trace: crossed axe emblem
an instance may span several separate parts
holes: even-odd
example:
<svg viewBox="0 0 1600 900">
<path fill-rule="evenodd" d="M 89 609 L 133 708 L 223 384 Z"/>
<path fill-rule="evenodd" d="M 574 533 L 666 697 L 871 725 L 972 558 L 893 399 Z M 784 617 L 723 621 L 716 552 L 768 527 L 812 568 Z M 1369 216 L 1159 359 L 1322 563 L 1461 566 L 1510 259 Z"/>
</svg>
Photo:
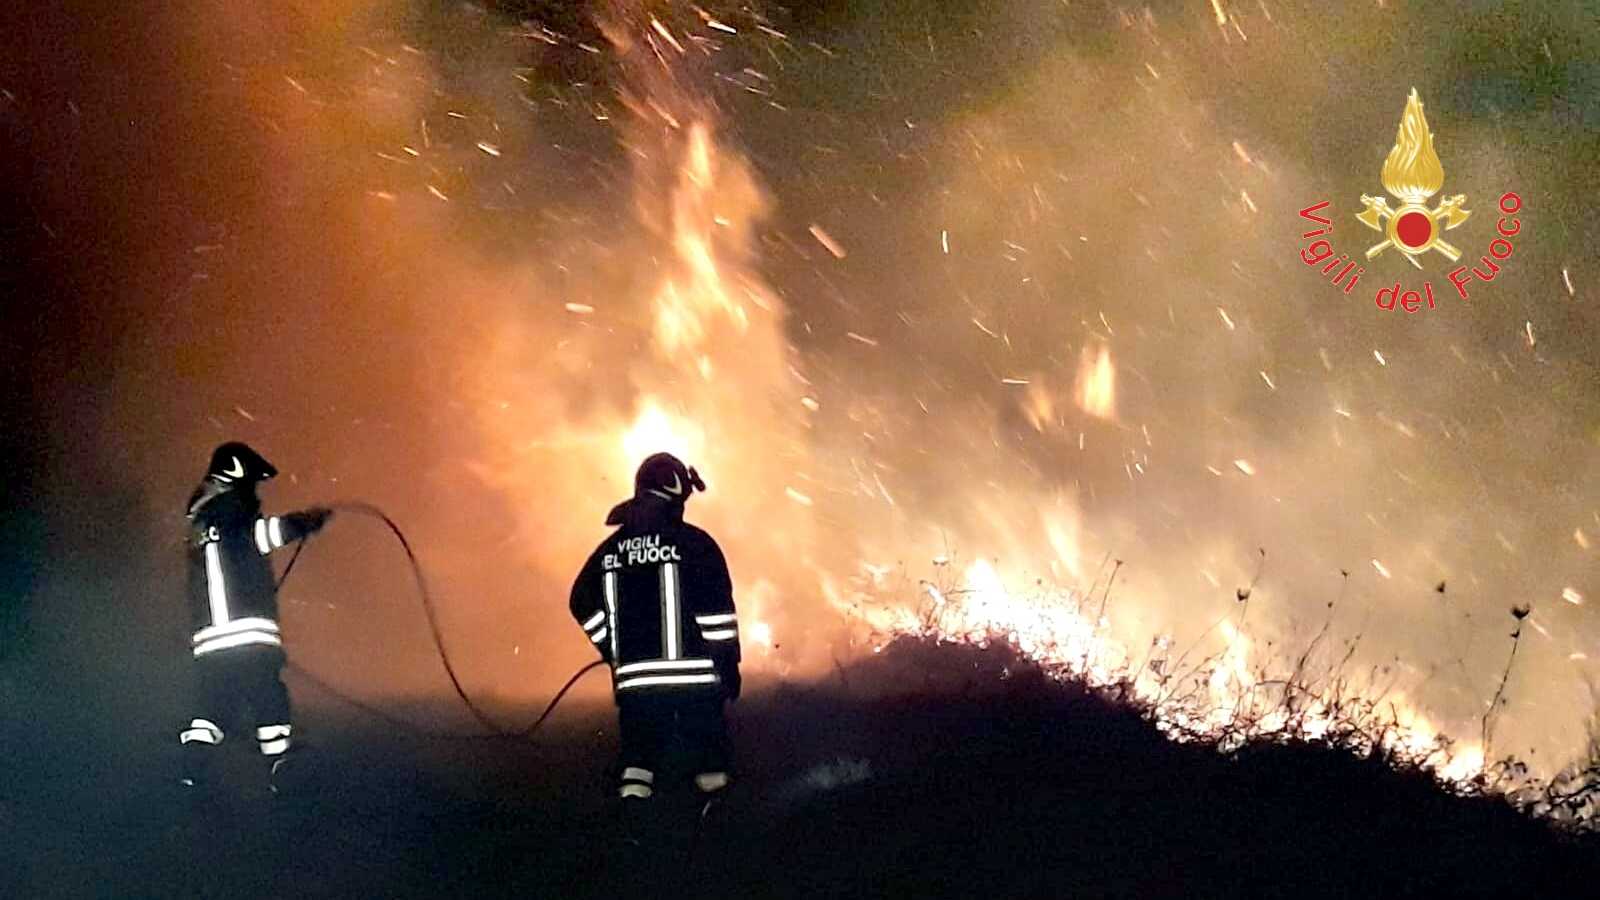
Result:
<svg viewBox="0 0 1600 900">
<path fill-rule="evenodd" d="M 1463 193 L 1442 199 L 1437 208 L 1431 210 L 1415 200 L 1403 204 L 1397 209 L 1389 208 L 1386 198 L 1363 195 L 1361 199 L 1366 209 L 1355 217 L 1370 228 L 1385 233 L 1385 239 L 1367 250 L 1366 257 L 1371 260 L 1392 245 L 1408 260 L 1420 270 L 1421 264 L 1416 257 L 1430 250 L 1437 250 L 1453 262 L 1460 258 L 1460 251 L 1441 237 L 1442 231 L 1458 227 L 1470 217 L 1470 211 L 1460 208 L 1467 198 Z"/>
</svg>

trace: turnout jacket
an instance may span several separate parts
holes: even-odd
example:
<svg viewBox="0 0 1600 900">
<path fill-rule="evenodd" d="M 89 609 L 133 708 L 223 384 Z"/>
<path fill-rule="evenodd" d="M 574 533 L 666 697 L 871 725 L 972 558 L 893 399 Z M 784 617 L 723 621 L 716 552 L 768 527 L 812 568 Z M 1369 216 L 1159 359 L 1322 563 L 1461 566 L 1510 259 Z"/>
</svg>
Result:
<svg viewBox="0 0 1600 900">
<path fill-rule="evenodd" d="M 682 505 L 642 497 L 619 506 L 609 522 L 623 524 L 591 554 L 571 590 L 570 612 L 611 667 L 615 694 L 716 694 L 738 697 L 740 649 L 730 574 L 720 548 L 706 532 L 682 520 Z"/>
<path fill-rule="evenodd" d="M 190 530 L 188 542 L 189 573 L 188 593 L 194 629 L 190 643 L 195 657 L 246 645 L 282 646 L 277 617 L 276 583 L 268 554 L 308 535 L 320 525 L 313 514 L 301 513 L 269 517 L 261 515 L 259 499 L 248 489 L 231 489 L 215 495 L 197 494 L 188 511 Z"/>
</svg>

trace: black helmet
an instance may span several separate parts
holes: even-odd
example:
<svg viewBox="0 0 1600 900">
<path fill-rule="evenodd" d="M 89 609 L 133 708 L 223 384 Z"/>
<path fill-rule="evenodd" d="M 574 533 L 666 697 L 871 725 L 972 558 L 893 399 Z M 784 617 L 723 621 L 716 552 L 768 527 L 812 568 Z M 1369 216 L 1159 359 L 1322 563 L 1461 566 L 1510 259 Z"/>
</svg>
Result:
<svg viewBox="0 0 1600 900">
<path fill-rule="evenodd" d="M 226 485 L 259 482 L 269 480 L 278 474 L 274 466 L 249 446 L 241 442 L 229 442 L 221 445 L 214 450 L 205 478 Z"/>
<path fill-rule="evenodd" d="M 707 487 L 694 468 L 688 466 L 670 453 L 657 453 L 643 461 L 636 473 L 635 480 L 635 498 L 649 494 L 672 502 L 683 503 L 695 490 L 704 491 Z"/>
</svg>

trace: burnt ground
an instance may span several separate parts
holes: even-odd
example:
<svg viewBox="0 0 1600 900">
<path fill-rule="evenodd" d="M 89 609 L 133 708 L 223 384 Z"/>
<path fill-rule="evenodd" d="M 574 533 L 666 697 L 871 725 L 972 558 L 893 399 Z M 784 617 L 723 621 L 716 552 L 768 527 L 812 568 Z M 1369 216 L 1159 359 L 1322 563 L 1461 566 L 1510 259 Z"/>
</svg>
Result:
<svg viewBox="0 0 1600 900">
<path fill-rule="evenodd" d="M 1045 680 L 1001 650 L 901 644 L 820 687 L 759 690 L 735 707 L 742 780 L 691 847 L 696 809 L 685 800 L 663 802 L 655 840 L 642 849 L 620 842 L 601 769 L 615 746 L 609 709 L 576 705 L 561 710 L 535 742 L 428 740 L 381 725 L 292 678 L 308 748 L 287 794 L 267 793 L 258 760 L 241 743 L 223 765 L 233 787 L 203 806 L 191 807 L 166 784 L 171 757 L 135 750 L 138 741 L 171 740 L 164 728 L 108 741 L 92 707 L 57 703 L 36 667 L 6 680 L 5 779 L 0 782 L 0 897 L 205 897 L 825 897 L 1582 896 L 1600 879 L 1600 845 L 1566 839 L 1493 800 L 1453 798 L 1422 777 L 1315 747 L 1265 747 L 1228 759 L 1202 747 L 1173 745 L 1123 707 Z"/>
</svg>

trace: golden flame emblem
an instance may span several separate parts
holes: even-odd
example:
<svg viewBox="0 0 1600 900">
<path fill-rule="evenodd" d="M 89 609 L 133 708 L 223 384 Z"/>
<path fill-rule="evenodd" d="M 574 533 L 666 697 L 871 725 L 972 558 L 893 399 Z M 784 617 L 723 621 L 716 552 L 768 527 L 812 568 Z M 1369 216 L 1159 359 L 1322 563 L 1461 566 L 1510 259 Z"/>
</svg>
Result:
<svg viewBox="0 0 1600 900">
<path fill-rule="evenodd" d="M 1443 231 L 1455 228 L 1467 220 L 1471 212 L 1461 208 L 1466 199 L 1464 193 L 1441 199 L 1439 206 L 1431 210 L 1423 204 L 1443 186 L 1444 172 L 1426 121 L 1418 92 L 1413 86 L 1403 113 L 1396 140 L 1383 165 L 1381 179 L 1386 190 L 1401 201 L 1399 208 L 1390 208 L 1386 198 L 1363 195 L 1361 199 L 1366 208 L 1355 217 L 1371 228 L 1385 233 L 1385 240 L 1369 249 L 1366 254 L 1369 261 L 1392 245 L 1412 264 L 1421 269 L 1417 256 L 1435 249 L 1452 261 L 1459 259 L 1460 251 L 1441 238 Z"/>
</svg>

